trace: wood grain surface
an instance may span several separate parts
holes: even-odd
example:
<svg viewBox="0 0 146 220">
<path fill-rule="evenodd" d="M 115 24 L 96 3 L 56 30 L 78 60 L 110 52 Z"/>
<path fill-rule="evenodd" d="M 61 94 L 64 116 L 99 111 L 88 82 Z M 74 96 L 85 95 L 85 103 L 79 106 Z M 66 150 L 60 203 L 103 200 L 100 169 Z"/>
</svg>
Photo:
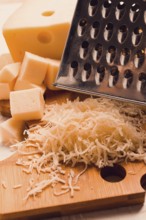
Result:
<svg viewBox="0 0 146 220">
<path fill-rule="evenodd" d="M 124 179 L 118 182 L 113 182 L 113 180 L 107 181 L 101 176 L 101 171 L 94 167 L 90 167 L 80 178 L 79 185 L 81 189 L 80 191 L 75 191 L 75 194 L 73 198 L 71 198 L 69 193 L 59 196 L 53 196 L 53 190 L 51 187 L 47 187 L 40 195 L 35 198 L 29 198 L 26 202 L 24 199 L 27 193 L 28 183 L 29 183 L 30 175 L 26 174 L 22 171 L 22 168 L 16 165 L 16 161 L 19 156 L 15 154 L 9 158 L 5 160 L 0 162 L 0 181 L 5 183 L 6 188 L 1 183 L 0 187 L 0 220 L 19 219 L 37 219 L 41 216 L 52 216 L 56 215 L 60 216 L 64 215 L 73 214 L 80 212 L 84 212 L 102 209 L 138 204 L 142 204 L 144 201 L 145 192 L 141 185 L 141 179 L 144 174 L 146 174 L 146 166 L 142 163 L 132 163 L 122 164 L 122 166 L 125 171 L 126 175 Z M 48 92 L 47 97 L 49 97 L 46 102 L 51 103 L 56 101 L 62 103 L 66 98 L 73 99 L 78 95 L 73 93 L 63 92 L 55 92 L 54 95 Z M 43 174 L 39 177 L 42 180 L 46 178 L 48 174 Z M 74 168 L 75 172 L 81 171 L 82 167 L 78 166 L 79 167 Z M 15 189 L 13 187 L 22 183 L 22 187 Z M 105 176 L 110 174 L 107 170 Z M 66 170 L 70 169 L 66 167 Z M 114 174 L 111 172 L 111 176 Z M 33 175 L 36 176 L 35 172 Z M 119 169 L 119 174 L 121 172 Z"/>
<path fill-rule="evenodd" d="M 130 163 L 123 165 L 126 171 L 126 177 L 122 181 L 118 182 L 108 182 L 103 179 L 100 174 L 100 171 L 94 167 L 90 167 L 86 172 L 80 179 L 79 185 L 82 189 L 80 191 L 76 191 L 72 199 L 69 194 L 58 196 L 54 196 L 53 192 L 51 187 L 46 188 L 41 194 L 41 195 L 35 198 L 30 198 L 26 201 L 23 199 L 26 195 L 30 176 L 24 173 L 20 167 L 15 165 L 18 155 L 13 155 L 12 157 L 0 162 L 0 180 L 5 182 L 6 188 L 1 185 L 0 188 L 0 219 L 15 219 L 28 218 L 35 217 L 35 219 L 39 216 L 43 215 L 44 216 L 64 215 L 73 214 L 80 212 L 84 212 L 102 209 L 112 208 L 143 203 L 145 193 L 143 189 L 140 184 L 140 180 L 142 176 L 146 173 L 146 167 L 141 163 Z M 17 189 L 12 188 L 15 186 L 20 184 L 24 185 Z M 39 178 L 43 179 L 47 178 L 47 174 L 43 175 Z M 82 168 L 80 167 L 74 169 L 76 173 Z"/>
</svg>

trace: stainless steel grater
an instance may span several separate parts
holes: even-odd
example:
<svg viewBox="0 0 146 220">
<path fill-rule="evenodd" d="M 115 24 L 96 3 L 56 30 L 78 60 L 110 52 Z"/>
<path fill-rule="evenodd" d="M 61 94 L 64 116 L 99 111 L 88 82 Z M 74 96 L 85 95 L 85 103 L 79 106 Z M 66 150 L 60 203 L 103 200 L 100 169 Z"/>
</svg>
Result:
<svg viewBox="0 0 146 220">
<path fill-rule="evenodd" d="M 78 0 L 69 35 L 62 59 L 60 70 L 56 79 L 55 86 L 64 89 L 88 94 L 92 95 L 103 96 L 122 100 L 135 102 L 139 104 L 146 104 L 146 0 L 124 0 L 120 1 L 116 0 Z"/>
</svg>

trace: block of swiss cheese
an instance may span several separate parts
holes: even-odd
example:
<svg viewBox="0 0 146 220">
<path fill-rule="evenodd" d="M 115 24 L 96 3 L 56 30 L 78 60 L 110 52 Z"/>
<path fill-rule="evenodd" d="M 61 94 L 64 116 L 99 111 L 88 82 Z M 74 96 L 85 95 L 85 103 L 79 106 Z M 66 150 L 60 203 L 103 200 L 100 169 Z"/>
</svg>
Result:
<svg viewBox="0 0 146 220">
<path fill-rule="evenodd" d="M 44 111 L 45 102 L 43 96 L 43 94 L 39 88 L 35 88 L 31 89 L 17 91 L 14 91 L 10 92 L 10 107 L 12 118 L 14 118 L 16 120 L 21 120 L 25 121 L 30 120 L 34 120 L 41 119 L 43 115 Z"/>
<path fill-rule="evenodd" d="M 22 61 L 25 51 L 27 51 L 43 57 L 46 57 L 54 59 L 60 59 L 62 55 L 66 41 L 72 19 L 74 11 L 76 6 L 77 0 L 25 0 L 23 5 L 13 14 L 9 18 L 6 22 L 3 27 L 3 34 L 12 56 L 15 61 Z"/>
<path fill-rule="evenodd" d="M 10 54 L 8 53 L 3 53 L 5 54 L 1 54 L 0 57 L 0 70 L 5 66 L 14 62 Z"/>
<path fill-rule="evenodd" d="M 49 59 L 47 59 L 48 63 L 48 68 L 44 82 L 47 88 L 51 90 L 58 90 L 58 88 L 52 85 L 56 82 L 55 81 L 59 70 L 60 65 L 60 61 L 59 60 L 55 60 L 47 58 Z"/>
</svg>

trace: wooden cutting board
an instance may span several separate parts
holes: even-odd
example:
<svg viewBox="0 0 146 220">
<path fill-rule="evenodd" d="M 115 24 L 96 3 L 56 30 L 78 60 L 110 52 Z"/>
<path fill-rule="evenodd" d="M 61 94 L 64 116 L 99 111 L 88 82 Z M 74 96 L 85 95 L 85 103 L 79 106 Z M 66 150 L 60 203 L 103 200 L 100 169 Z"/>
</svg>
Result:
<svg viewBox="0 0 146 220">
<path fill-rule="evenodd" d="M 94 167 L 90 167 L 80 178 L 79 185 L 81 189 L 80 191 L 75 191 L 74 197 L 71 198 L 69 193 L 59 196 L 53 196 L 53 189 L 50 187 L 46 188 L 38 197 L 34 198 L 30 198 L 26 201 L 22 199 L 26 196 L 26 195 L 30 176 L 21 171 L 23 169 L 15 164 L 17 159 L 19 155 L 15 154 L 9 158 L 5 160 L 0 162 L 0 183 L 4 181 L 6 186 L 6 189 L 0 184 L 0 220 L 19 219 L 40 219 L 40 217 L 48 216 L 46 217 L 73 214 L 80 212 L 84 212 L 130 205 L 137 204 L 143 204 L 145 195 L 145 191 L 141 185 L 146 186 L 146 166 L 142 163 L 133 163 L 123 164 L 119 166 L 118 165 L 111 169 L 107 168 L 100 170 Z M 72 94 L 63 93 L 54 93 L 54 96 L 50 96 L 47 102 L 53 102 L 56 100 L 60 102 L 64 101 L 68 97 L 72 99 Z M 21 188 L 15 189 L 13 187 L 20 184 L 24 184 Z M 75 172 L 81 171 L 82 167 L 74 168 Z M 47 177 L 47 174 L 44 174 L 40 177 L 43 179 Z"/>
</svg>

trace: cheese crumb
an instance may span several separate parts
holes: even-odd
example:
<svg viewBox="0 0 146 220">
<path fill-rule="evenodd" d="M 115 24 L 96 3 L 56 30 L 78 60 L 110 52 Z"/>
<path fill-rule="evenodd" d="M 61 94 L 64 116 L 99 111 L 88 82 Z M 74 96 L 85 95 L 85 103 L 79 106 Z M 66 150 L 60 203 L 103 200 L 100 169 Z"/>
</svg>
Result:
<svg viewBox="0 0 146 220">
<path fill-rule="evenodd" d="M 15 185 L 14 184 L 13 189 L 17 189 L 22 187 L 22 184 L 17 184 L 19 185 Z"/>
<path fill-rule="evenodd" d="M 2 187 L 5 189 L 7 189 L 7 186 L 5 181 L 3 180 L 1 183 Z"/>
</svg>

